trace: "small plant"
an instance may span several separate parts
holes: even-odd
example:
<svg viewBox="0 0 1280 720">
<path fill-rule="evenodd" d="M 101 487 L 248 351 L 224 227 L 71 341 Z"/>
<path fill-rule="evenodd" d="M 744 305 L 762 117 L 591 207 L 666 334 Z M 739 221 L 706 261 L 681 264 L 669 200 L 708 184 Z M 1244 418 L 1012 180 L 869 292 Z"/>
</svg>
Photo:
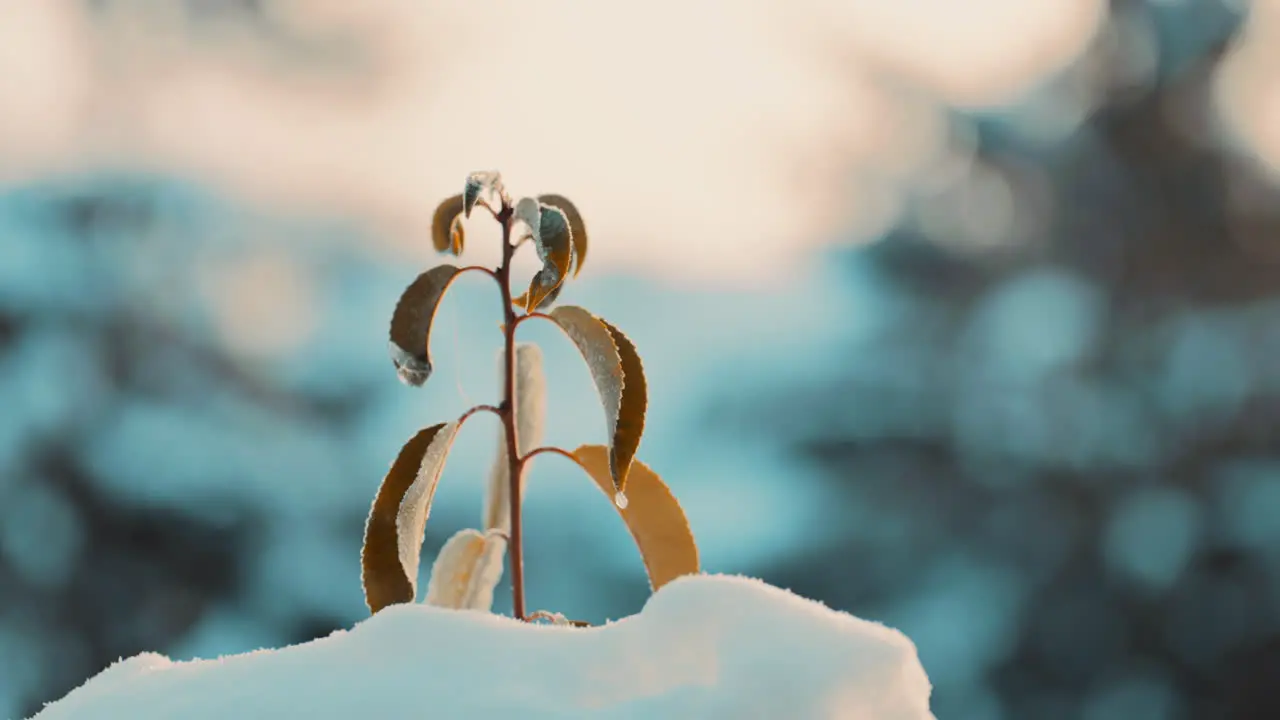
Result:
<svg viewBox="0 0 1280 720">
<path fill-rule="evenodd" d="M 465 246 L 465 224 L 476 207 L 484 207 L 502 227 L 502 259 L 499 268 L 442 264 L 423 273 L 402 294 L 391 319 L 389 351 L 401 381 L 419 387 L 431 376 L 430 331 L 436 309 L 450 284 L 466 271 L 489 275 L 498 285 L 503 303 L 502 403 L 473 407 L 455 421 L 425 427 L 403 446 L 381 485 L 368 516 L 362 553 L 362 580 L 367 604 L 374 614 L 388 605 L 415 601 L 420 551 L 432 499 L 454 438 L 467 419 L 480 412 L 494 413 L 501 421 L 502 433 L 484 506 L 484 531 L 463 529 L 445 544 L 434 563 L 425 602 L 437 605 L 488 610 L 501 575 L 504 550 L 510 559 L 513 615 L 522 620 L 545 618 L 568 623 L 562 616 L 542 611 L 525 614 L 521 511 L 523 478 L 531 460 L 541 454 L 558 454 L 578 464 L 610 496 L 641 552 L 652 591 L 682 575 L 698 572 L 698 552 L 683 511 L 661 478 L 635 458 L 644 428 L 648 391 L 641 361 L 632 342 L 617 328 L 580 307 L 564 305 L 542 312 L 556 301 L 567 280 L 580 272 L 587 254 L 587 234 L 582 217 L 570 200 L 558 195 L 526 196 L 513 204 L 497 171 L 469 174 L 462 192 L 443 201 L 435 210 L 432 233 L 435 250 L 460 256 Z M 519 324 L 535 318 L 548 320 L 561 329 L 583 356 L 602 402 L 608 428 L 609 445 L 583 445 L 572 451 L 540 446 L 545 400 L 541 353 L 536 345 L 515 343 Z M 530 239 L 543 265 L 522 295 L 512 297 L 511 262 L 517 249 Z"/>
</svg>

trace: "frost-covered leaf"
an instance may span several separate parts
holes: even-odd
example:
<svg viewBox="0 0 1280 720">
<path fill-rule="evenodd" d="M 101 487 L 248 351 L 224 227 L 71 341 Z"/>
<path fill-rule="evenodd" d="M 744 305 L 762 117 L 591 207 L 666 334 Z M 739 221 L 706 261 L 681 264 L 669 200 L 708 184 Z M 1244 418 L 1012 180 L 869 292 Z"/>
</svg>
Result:
<svg viewBox="0 0 1280 720">
<path fill-rule="evenodd" d="M 558 194 L 543 194 L 537 198 L 542 204 L 558 208 L 566 215 L 569 224 L 573 249 L 574 263 L 573 277 L 576 277 L 581 270 L 588 250 L 588 238 L 584 220 L 574 204 L 567 198 Z"/>
<path fill-rule="evenodd" d="M 511 221 L 513 226 L 520 225 L 526 227 L 536 246 L 540 243 L 541 216 L 539 203 L 535 198 L 525 197 L 519 200 L 514 207 Z"/>
<path fill-rule="evenodd" d="M 505 193 L 499 171 L 477 171 L 468 175 L 464 185 L 463 200 L 463 211 L 464 217 L 469 217 L 476 204 L 482 204 L 494 211 L 502 204 Z"/>
<path fill-rule="evenodd" d="M 698 550 L 686 517 L 680 505 L 662 479 L 641 461 L 637 460 L 632 465 L 624 502 L 614 502 L 615 507 L 625 522 L 641 553 L 652 589 L 656 590 L 676 578 L 699 571 Z M 611 473 L 611 452 L 602 445 L 583 445 L 571 453 L 606 496 L 615 497 Z"/>
<path fill-rule="evenodd" d="M 539 258 L 544 262 L 544 266 L 555 268 L 560 279 L 567 277 L 572 257 L 571 231 L 568 219 L 563 211 L 553 206 L 542 205 L 539 209 L 539 232 L 536 238 Z"/>
<path fill-rule="evenodd" d="M 404 495 L 397 514 L 396 523 L 398 550 L 403 571 L 416 592 L 416 586 L 421 548 L 430 507 L 449 452 L 459 427 L 457 422 L 443 424 L 427 448 L 415 479 Z"/>
<path fill-rule="evenodd" d="M 497 531 L 482 533 L 473 529 L 464 529 L 452 536 L 444 545 L 434 562 L 424 602 L 429 605 L 458 609 L 491 610 L 494 590 L 501 578 L 507 543 L 505 535 Z"/>
<path fill-rule="evenodd" d="M 398 518 L 404 498 L 417 479 L 428 451 L 439 440 L 446 437 L 451 442 L 452 431 L 441 436 L 447 425 L 439 424 L 421 430 L 403 446 L 381 484 L 367 519 L 362 554 L 362 582 L 368 607 L 375 613 L 388 605 L 412 601 L 415 595 L 416 571 L 411 575 L 406 574 L 400 549 Z"/>
<path fill-rule="evenodd" d="M 532 310 L 550 302 L 548 298 L 558 290 L 568 275 L 572 254 L 572 249 L 568 219 L 562 211 L 557 208 L 549 206 L 540 206 L 538 230 L 534 235 L 536 250 L 544 266 L 535 274 L 527 292 L 522 296 L 524 309 Z"/>
<path fill-rule="evenodd" d="M 626 488 L 629 470 L 642 438 L 647 410 L 647 382 L 640 357 L 633 343 L 617 328 L 606 321 L 600 320 L 608 329 L 617 348 L 622 362 L 624 384 L 618 418 L 614 426 L 610 451 L 610 466 L 616 488 L 621 491 Z"/>
<path fill-rule="evenodd" d="M 464 202 L 463 194 L 457 194 L 446 199 L 438 205 L 433 216 L 432 229 L 432 240 L 434 249 L 438 252 L 452 252 L 455 256 L 461 254 L 464 243 L 464 235 L 461 222 Z"/>
<path fill-rule="evenodd" d="M 563 282 L 558 285 L 538 303 L 537 308 L 528 308 L 528 302 L 529 292 L 527 291 L 516 297 L 512 301 L 514 306 L 530 311 L 535 309 L 540 310 L 549 306 L 555 302 L 565 285 Z"/>
<path fill-rule="evenodd" d="M 542 444 L 546 414 L 546 387 L 541 349 L 534 343 L 522 343 L 517 346 L 515 388 L 516 400 L 515 409 L 518 449 L 521 454 L 527 453 Z M 504 429 L 500 425 L 497 448 L 485 496 L 483 521 L 485 529 L 498 529 L 506 533 L 510 528 L 510 499 L 509 468 Z M 503 372 L 503 352 L 499 351 L 499 371 Z"/>
<path fill-rule="evenodd" d="M 628 470 L 641 440 L 647 405 L 647 385 L 640 360 L 632 343 L 616 328 L 580 307 L 568 305 L 553 309 L 549 314 L 574 343 L 586 361 L 604 408 L 608 426 L 611 474 L 616 490 L 623 491 L 626 486 Z"/>
<path fill-rule="evenodd" d="M 427 381 L 433 369 L 429 351 L 429 337 L 433 318 L 446 289 L 459 270 L 455 265 L 443 264 L 422 274 L 404 291 L 393 313 L 390 329 L 389 351 L 399 377 L 404 383 L 419 387 Z"/>
</svg>

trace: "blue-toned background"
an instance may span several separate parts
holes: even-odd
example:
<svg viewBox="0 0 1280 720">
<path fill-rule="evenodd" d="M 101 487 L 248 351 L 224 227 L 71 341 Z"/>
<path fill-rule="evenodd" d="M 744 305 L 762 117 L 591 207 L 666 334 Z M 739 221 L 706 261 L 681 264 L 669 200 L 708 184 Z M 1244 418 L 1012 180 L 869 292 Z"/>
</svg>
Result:
<svg viewBox="0 0 1280 720">
<path fill-rule="evenodd" d="M 562 192 L 577 200 L 592 231 L 592 258 L 561 300 L 586 306 L 627 331 L 646 359 L 651 409 L 640 456 L 667 479 L 688 512 L 708 571 L 749 574 L 905 631 L 919 646 L 940 719 L 1280 718 L 1280 239 L 1280 71 L 1280 5 L 1181 0 L 784 3 L 515 4 L 289 1 L 10 0 L 0 12 L 0 717 L 24 717 L 121 657 L 152 649 L 180 658 L 241 652 L 317 638 L 366 617 L 358 574 L 363 522 L 383 472 L 412 432 L 497 397 L 498 299 L 479 276 L 454 285 L 433 330 L 436 373 L 421 391 L 399 384 L 386 352 L 387 322 L 400 291 L 434 259 L 427 238 L 431 210 L 472 169 L 501 168 L 516 193 Z M 608 500 L 563 461 L 538 460 L 526 502 L 528 602 L 596 623 L 638 611 L 648 592 L 640 560 Z M 604 421 L 585 368 L 564 338 L 534 322 L 523 339 L 542 344 L 550 374 L 549 443 L 601 442 Z M 497 425 L 484 415 L 469 423 L 450 460 L 427 530 L 427 558 L 457 529 L 476 525 Z M 476 226 L 467 260 L 493 262 L 496 234 Z"/>
</svg>

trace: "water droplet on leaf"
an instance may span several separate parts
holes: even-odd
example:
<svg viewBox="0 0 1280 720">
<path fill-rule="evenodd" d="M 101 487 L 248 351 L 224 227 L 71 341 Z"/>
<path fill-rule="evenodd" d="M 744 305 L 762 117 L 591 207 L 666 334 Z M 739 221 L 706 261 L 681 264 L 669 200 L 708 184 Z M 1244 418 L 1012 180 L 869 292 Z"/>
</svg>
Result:
<svg viewBox="0 0 1280 720">
<path fill-rule="evenodd" d="M 624 492 L 619 491 L 615 495 L 614 499 L 616 506 L 620 509 L 626 509 L 628 505 L 628 498 Z"/>
</svg>

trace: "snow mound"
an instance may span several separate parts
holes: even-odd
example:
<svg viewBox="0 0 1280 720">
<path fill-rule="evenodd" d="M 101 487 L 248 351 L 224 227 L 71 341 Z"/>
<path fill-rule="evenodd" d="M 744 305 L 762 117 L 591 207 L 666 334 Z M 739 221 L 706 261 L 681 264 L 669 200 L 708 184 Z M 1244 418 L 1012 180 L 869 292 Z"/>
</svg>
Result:
<svg viewBox="0 0 1280 720">
<path fill-rule="evenodd" d="M 164 718 L 454 718 L 847 718 L 853 720 L 933 720 L 929 707 L 930 685 L 911 641 L 898 631 L 833 610 L 757 580 L 718 574 L 679 578 L 654 594 L 639 614 L 600 627 L 586 629 L 521 623 L 505 616 L 408 604 L 390 607 L 354 627 L 308 643 L 208 660 L 174 662 L 150 652 L 119 662 L 37 714 L 37 719 L 90 718 L 145 720 Z"/>
</svg>

